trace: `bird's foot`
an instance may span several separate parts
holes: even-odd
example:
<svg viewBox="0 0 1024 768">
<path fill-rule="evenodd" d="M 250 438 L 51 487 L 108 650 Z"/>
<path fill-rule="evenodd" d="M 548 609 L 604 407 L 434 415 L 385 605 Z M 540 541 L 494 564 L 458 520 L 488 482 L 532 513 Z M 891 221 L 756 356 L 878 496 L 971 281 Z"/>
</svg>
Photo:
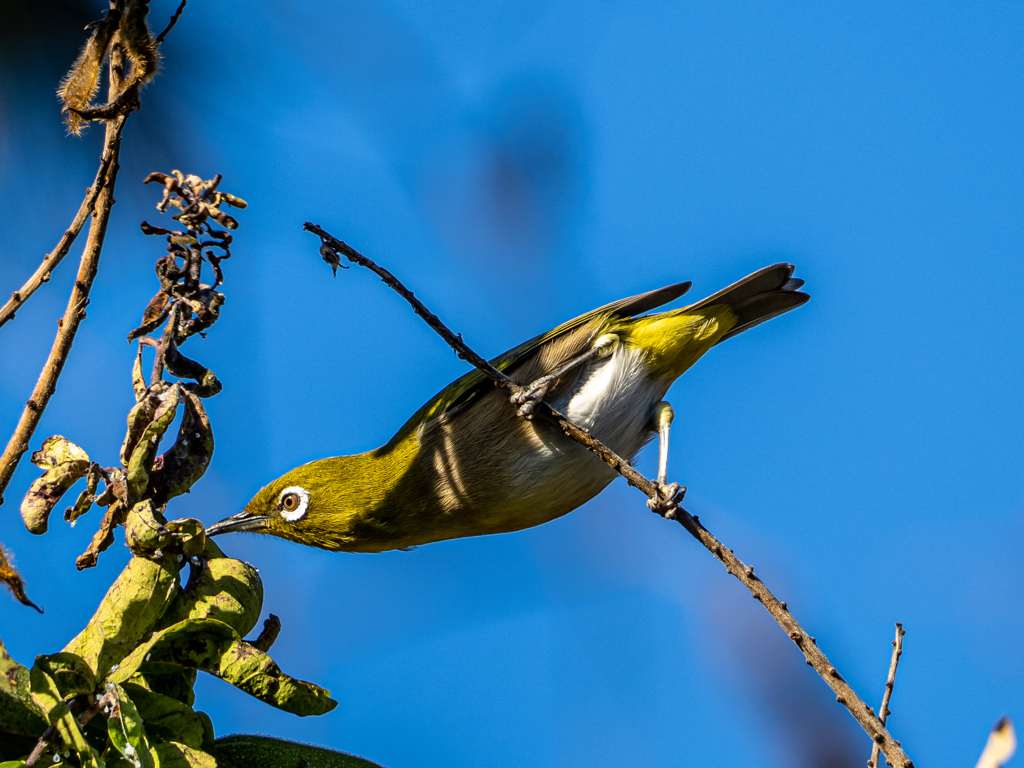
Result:
<svg viewBox="0 0 1024 768">
<path fill-rule="evenodd" d="M 527 387 L 513 394 L 510 399 L 513 404 L 519 406 L 517 413 L 519 416 L 530 419 L 537 404 L 544 398 L 553 380 L 551 377 L 544 377 L 535 381 Z"/>
<path fill-rule="evenodd" d="M 674 518 L 674 510 L 681 502 L 686 491 L 686 487 L 682 487 L 677 483 L 666 484 L 662 483 L 657 483 L 657 494 L 655 498 L 648 499 L 647 505 L 650 510 L 663 517 L 670 519 Z"/>
</svg>

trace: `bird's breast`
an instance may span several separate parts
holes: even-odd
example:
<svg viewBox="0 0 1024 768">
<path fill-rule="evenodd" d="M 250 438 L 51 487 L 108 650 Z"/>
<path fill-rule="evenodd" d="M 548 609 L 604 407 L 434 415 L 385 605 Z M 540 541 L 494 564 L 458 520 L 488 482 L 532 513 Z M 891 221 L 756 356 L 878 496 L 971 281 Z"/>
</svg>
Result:
<svg viewBox="0 0 1024 768">
<path fill-rule="evenodd" d="M 596 362 L 583 371 L 577 387 L 565 394 L 554 406 L 563 412 L 575 423 L 590 430 L 594 436 L 619 453 L 630 458 L 649 440 L 652 434 L 649 423 L 653 407 L 663 396 L 667 388 L 666 383 L 652 378 L 644 350 L 627 344 L 619 344 L 608 358 Z"/>
</svg>

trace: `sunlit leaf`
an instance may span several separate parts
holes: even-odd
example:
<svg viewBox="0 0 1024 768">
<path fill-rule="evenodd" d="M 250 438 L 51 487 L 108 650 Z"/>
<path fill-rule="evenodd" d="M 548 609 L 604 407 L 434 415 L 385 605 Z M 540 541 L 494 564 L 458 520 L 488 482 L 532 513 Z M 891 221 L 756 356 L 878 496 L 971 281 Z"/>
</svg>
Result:
<svg viewBox="0 0 1024 768">
<path fill-rule="evenodd" d="M 105 677 L 112 666 L 125 657 L 152 628 L 176 593 L 178 586 L 178 557 L 167 557 L 157 560 L 133 557 L 108 591 L 86 628 L 63 649 L 83 657 L 99 678 Z"/>
<path fill-rule="evenodd" d="M 145 671 L 149 666 L 170 665 L 189 667 L 209 672 L 255 697 L 280 709 L 302 716 L 323 714 L 337 707 L 337 702 L 331 699 L 328 691 L 314 684 L 293 678 L 283 673 L 275 662 L 266 654 L 245 643 L 233 629 L 224 623 L 210 619 L 193 619 L 178 623 L 156 634 L 154 638 L 131 654 L 111 678 L 119 682 L 127 680 L 137 670 Z"/>
<path fill-rule="evenodd" d="M 108 720 L 108 734 L 113 745 L 135 768 L 154 768 L 155 762 L 148 743 L 140 714 L 124 689 L 115 683 L 108 683 L 108 688 L 117 698 L 117 707 L 112 711 Z"/>
<path fill-rule="evenodd" d="M 45 470 L 43 475 L 32 483 L 22 502 L 21 513 L 27 529 L 34 534 L 43 534 L 47 531 L 49 514 L 65 493 L 73 484 L 86 475 L 91 463 L 88 456 L 83 449 L 61 436 L 57 435 L 46 439 L 40 449 L 32 454 L 32 463 Z"/>
</svg>

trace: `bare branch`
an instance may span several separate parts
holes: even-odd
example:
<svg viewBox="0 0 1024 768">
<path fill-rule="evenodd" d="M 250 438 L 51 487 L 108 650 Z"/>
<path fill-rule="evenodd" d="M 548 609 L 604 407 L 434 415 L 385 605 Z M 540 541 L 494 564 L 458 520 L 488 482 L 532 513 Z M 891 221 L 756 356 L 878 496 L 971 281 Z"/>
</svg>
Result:
<svg viewBox="0 0 1024 768">
<path fill-rule="evenodd" d="M 341 253 L 351 262 L 369 269 L 379 276 L 383 282 L 408 301 L 419 316 L 454 349 L 457 355 L 480 370 L 498 385 L 513 392 L 519 391 L 520 387 L 509 377 L 478 355 L 464 343 L 460 334 L 455 334 L 391 273 L 343 242 L 334 237 L 317 225 L 306 222 L 303 229 L 319 236 L 322 242 L 321 254 L 328 263 L 335 267 L 337 253 Z"/>
<path fill-rule="evenodd" d="M 84 199 L 71 225 L 65 232 L 53 251 L 45 256 L 41 264 L 25 284 L 19 290 L 14 292 L 11 298 L 0 310 L 0 326 L 13 319 L 15 314 L 42 284 L 49 281 L 53 271 L 67 254 L 80 232 L 87 218 L 94 210 L 94 205 L 102 186 L 102 181 L 109 165 L 110 158 L 104 154 L 94 183 L 87 191 Z"/>
<path fill-rule="evenodd" d="M 180 17 L 187 3 L 187 0 L 182 0 L 182 1 L 170 20 L 166 28 L 155 38 L 154 43 L 157 45 L 161 44 L 165 37 L 175 25 Z"/>
<path fill-rule="evenodd" d="M 474 365 L 497 384 L 514 394 L 524 392 L 525 388 L 473 351 L 463 340 L 461 334 L 454 333 L 391 273 L 343 242 L 334 237 L 317 225 L 307 222 L 303 229 L 319 236 L 322 242 L 321 253 L 326 261 L 333 266 L 339 252 L 351 262 L 367 268 L 380 276 L 383 282 L 397 292 L 411 304 L 415 312 L 453 348 L 458 356 Z M 535 412 L 556 422 L 562 431 L 594 453 L 625 478 L 629 484 L 637 488 L 655 502 L 659 499 L 658 485 L 633 468 L 628 461 L 591 436 L 589 430 L 579 427 L 543 400 L 536 404 Z M 686 488 L 681 488 L 675 499 L 677 504 L 682 498 Z M 672 511 L 669 507 L 666 516 L 672 518 Z"/>
<path fill-rule="evenodd" d="M 127 117 L 125 113 L 108 122 L 106 127 L 100 174 L 97 183 L 98 189 L 88 235 L 77 276 L 64 316 L 58 322 L 58 331 L 50 353 L 31 396 L 0 459 L 0 505 L 3 501 L 3 494 L 21 458 L 29 447 L 29 442 L 54 391 L 88 304 L 90 291 L 95 278 L 114 200 L 113 192 L 119 167 L 118 160 L 122 133 Z M 111 53 L 109 94 L 112 101 L 122 88 L 123 56 L 118 45 L 114 45 Z"/>
<path fill-rule="evenodd" d="M 728 572 L 737 578 L 765 608 L 802 652 L 807 662 L 836 694 L 837 702 L 845 706 L 873 741 L 878 743 L 891 764 L 900 768 L 913 768 L 912 762 L 873 711 L 854 691 L 789 611 L 785 602 L 780 602 L 755 574 L 752 566 L 747 566 L 706 529 L 699 521 L 680 506 L 672 505 L 660 514 L 667 519 L 675 519 L 725 566 Z M 382 280 L 410 302 L 416 311 L 460 356 L 473 364 L 494 381 L 514 392 L 523 389 L 471 350 L 459 336 L 453 333 L 390 273 L 316 225 L 306 222 L 304 229 L 318 235 L 322 239 L 321 255 L 333 266 L 337 266 L 337 254 L 341 253 L 350 261 L 370 269 L 380 276 Z M 556 420 L 566 434 L 592 451 L 652 499 L 659 498 L 656 484 L 636 472 L 627 462 L 575 424 L 541 401 L 536 412 Z"/>
<path fill-rule="evenodd" d="M 892 644 L 894 649 L 885 686 L 885 691 L 879 713 L 879 719 L 884 725 L 890 712 L 888 708 L 894 686 L 897 668 L 902 652 L 903 637 L 905 633 L 900 622 L 896 622 L 896 637 Z M 872 752 L 867 764 L 869 768 L 878 768 L 879 746 L 875 741 L 872 748 Z"/>
</svg>

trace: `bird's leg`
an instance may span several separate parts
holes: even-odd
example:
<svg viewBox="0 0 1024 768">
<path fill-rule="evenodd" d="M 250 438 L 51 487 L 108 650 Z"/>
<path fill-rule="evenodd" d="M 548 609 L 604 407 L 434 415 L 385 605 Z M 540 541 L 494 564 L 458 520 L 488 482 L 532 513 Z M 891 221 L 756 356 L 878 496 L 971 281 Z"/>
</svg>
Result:
<svg viewBox="0 0 1024 768">
<path fill-rule="evenodd" d="M 668 402 L 662 401 L 655 405 L 652 421 L 652 425 L 659 433 L 659 461 L 657 481 L 658 489 L 658 497 L 654 499 L 649 499 L 647 505 L 651 510 L 663 515 L 675 507 L 678 502 L 676 496 L 681 491 L 678 483 L 667 484 L 667 468 L 670 427 L 675 415 L 672 407 Z"/>
<path fill-rule="evenodd" d="M 612 333 L 607 333 L 598 338 L 590 350 L 574 358 L 558 369 L 547 375 L 534 380 L 522 390 L 512 395 L 511 400 L 514 405 L 520 405 L 517 415 L 530 418 L 536 403 L 543 399 L 552 384 L 567 373 L 583 365 L 594 358 L 605 356 L 610 353 L 618 342 L 618 336 Z"/>
</svg>

